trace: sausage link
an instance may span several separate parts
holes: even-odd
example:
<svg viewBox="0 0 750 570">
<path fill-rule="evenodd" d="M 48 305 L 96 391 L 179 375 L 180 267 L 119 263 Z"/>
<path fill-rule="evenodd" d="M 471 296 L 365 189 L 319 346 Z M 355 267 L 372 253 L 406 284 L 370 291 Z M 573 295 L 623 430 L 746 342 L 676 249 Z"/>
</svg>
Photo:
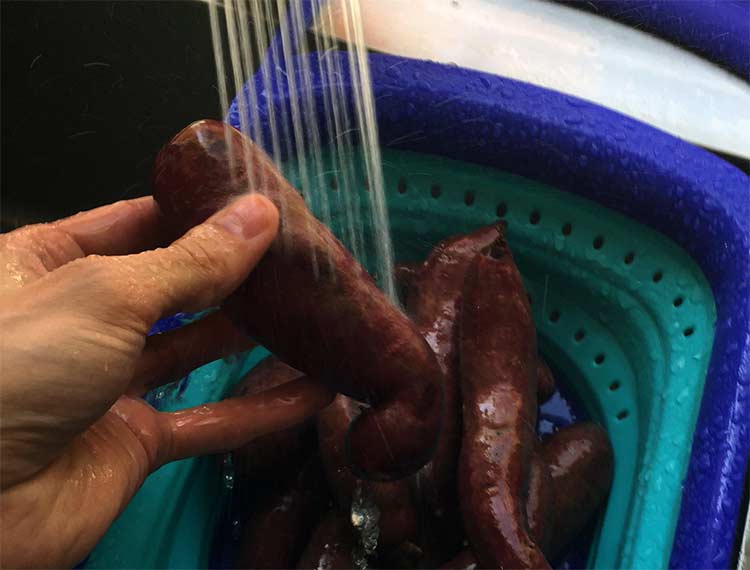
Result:
<svg viewBox="0 0 750 570">
<path fill-rule="evenodd" d="M 553 531 L 553 514 L 554 501 L 552 481 L 549 468 L 539 452 L 535 452 L 533 456 L 529 475 L 528 492 L 525 511 L 530 537 L 546 555 Z"/>
<path fill-rule="evenodd" d="M 339 395 L 329 406 L 319 413 L 317 421 L 320 453 L 328 483 L 336 503 L 342 511 L 349 513 L 356 490 L 361 485 L 361 490 L 379 511 L 379 525 L 380 533 L 378 539 L 379 546 L 388 548 L 414 538 L 417 531 L 417 522 L 408 479 L 384 482 L 359 481 L 346 465 L 344 445 L 347 426 L 358 413 L 357 404 L 345 396 Z"/>
<path fill-rule="evenodd" d="M 298 559 L 310 536 L 316 522 L 320 518 L 326 499 L 326 492 L 319 457 L 309 456 L 302 467 L 278 484 L 269 483 L 265 486 L 259 486 L 254 494 L 255 504 L 250 505 L 251 513 L 244 527 L 238 555 L 235 561 L 235 568 L 272 569 L 291 568 Z"/>
<path fill-rule="evenodd" d="M 541 404 L 549 400 L 553 396 L 557 389 L 554 377 L 547 363 L 540 356 L 537 362 L 537 391 L 538 403 Z"/>
<path fill-rule="evenodd" d="M 551 541 L 546 551 L 550 559 L 555 560 L 596 515 L 605 503 L 609 493 L 613 477 L 614 457 L 612 447 L 606 431 L 596 423 L 584 422 L 571 425 L 561 429 L 542 444 L 541 451 L 543 459 L 549 466 L 552 483 L 554 503 Z"/>
<path fill-rule="evenodd" d="M 257 481 L 271 480 L 281 473 L 289 472 L 292 466 L 297 463 L 308 447 L 314 444 L 314 419 L 288 429 L 257 438 L 244 446 L 233 451 L 233 456 L 236 478 L 244 486 L 250 486 Z M 239 382 L 235 385 L 231 393 L 232 397 L 239 397 L 253 395 L 301 377 L 302 373 L 288 366 L 274 356 L 269 356 L 258 364 Z"/>
<path fill-rule="evenodd" d="M 302 198 L 282 176 L 267 156 L 239 131 L 220 121 L 201 121 L 188 126 L 159 152 L 152 177 L 155 197 L 166 220 L 177 236 L 204 220 L 235 197 L 246 193 L 252 181 L 262 181 L 262 191 L 279 207 L 281 232 L 266 255 L 236 292 L 225 302 L 231 316 L 254 338 L 291 365 L 314 378 L 328 382 L 333 389 L 371 406 L 353 421 L 347 436 L 347 455 L 356 473 L 369 479 L 398 479 L 421 468 L 432 456 L 440 429 L 442 406 L 441 372 L 433 353 L 408 318 L 390 303 L 367 273 L 324 225 L 313 217 Z"/>
<path fill-rule="evenodd" d="M 460 368 L 464 426 L 459 465 L 459 492 L 462 517 L 467 535 L 482 568 L 550 568 L 544 556 L 529 534 L 526 522 L 525 501 L 532 454 L 536 438 L 536 337 L 528 300 L 511 253 L 503 236 L 476 257 L 467 273 L 463 296 L 460 332 Z"/>
<path fill-rule="evenodd" d="M 428 556 L 427 564 L 438 562 L 446 552 L 455 552 L 461 533 L 460 517 L 457 506 L 457 487 L 456 474 L 461 432 L 460 389 L 457 374 L 456 324 L 466 272 L 477 253 L 491 244 L 500 234 L 495 225 L 481 228 L 470 233 L 451 237 L 436 245 L 414 278 L 410 303 L 415 323 L 435 353 L 443 372 L 444 415 L 442 429 L 434 456 L 418 474 L 418 488 L 421 501 L 425 508 L 424 537 L 422 541 Z"/>
<path fill-rule="evenodd" d="M 325 515 L 316 528 L 297 565 L 297 569 L 336 570 L 350 570 L 355 568 L 353 552 L 356 546 L 356 537 L 348 517 L 342 512 L 332 510 Z"/>
</svg>

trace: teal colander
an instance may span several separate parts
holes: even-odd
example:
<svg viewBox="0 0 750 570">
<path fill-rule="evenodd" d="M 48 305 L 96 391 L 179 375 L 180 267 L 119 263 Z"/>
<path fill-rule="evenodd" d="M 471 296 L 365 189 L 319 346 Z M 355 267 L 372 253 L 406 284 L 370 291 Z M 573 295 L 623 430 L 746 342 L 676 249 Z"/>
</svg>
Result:
<svg viewBox="0 0 750 570">
<path fill-rule="evenodd" d="M 442 238 L 503 219 L 508 223 L 508 237 L 531 298 L 541 350 L 585 407 L 591 417 L 605 426 L 614 445 L 616 463 L 613 490 L 590 549 L 589 566 L 595 568 L 665 566 L 679 513 L 681 485 L 690 457 L 690 446 L 711 350 L 716 313 L 710 287 L 692 258 L 663 235 L 588 200 L 495 169 L 412 152 L 383 149 L 383 168 L 396 260 L 422 260 L 432 245 Z M 86 568 L 169 568 L 208 567 L 215 527 L 231 480 L 216 458 L 201 458 L 167 465 L 151 476 L 88 560 Z M 220 399 L 239 378 L 266 354 L 261 348 L 241 357 L 206 365 L 175 386 L 162 389 L 156 397 L 160 409 L 171 410 Z M 329 156 L 324 156 L 328 178 L 316 181 L 321 190 L 329 193 L 335 233 L 341 233 L 342 203 L 330 179 L 336 175 Z M 365 203 L 366 186 L 362 172 L 355 171 L 356 185 Z"/>
</svg>

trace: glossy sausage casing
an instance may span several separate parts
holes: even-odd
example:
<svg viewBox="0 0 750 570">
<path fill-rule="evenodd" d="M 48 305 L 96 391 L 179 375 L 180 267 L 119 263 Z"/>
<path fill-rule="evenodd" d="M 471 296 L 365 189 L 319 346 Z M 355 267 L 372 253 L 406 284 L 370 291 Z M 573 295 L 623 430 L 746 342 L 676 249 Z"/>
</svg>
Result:
<svg viewBox="0 0 750 570">
<path fill-rule="evenodd" d="M 334 510 L 327 513 L 321 520 L 316 528 L 297 565 L 297 569 L 336 570 L 350 570 L 355 568 L 353 551 L 356 545 L 356 537 L 348 516 L 344 513 Z"/>
<path fill-rule="evenodd" d="M 270 480 L 278 477 L 279 473 L 286 473 L 299 463 L 299 459 L 310 446 L 314 445 L 314 419 L 299 425 L 257 438 L 244 446 L 233 451 L 233 460 L 236 477 L 243 485 L 252 485 L 254 481 Z M 302 373 L 288 366 L 274 356 L 269 356 L 254 367 L 232 390 L 232 397 L 239 397 L 257 394 L 274 387 L 302 377 Z"/>
<path fill-rule="evenodd" d="M 298 559 L 308 540 L 317 521 L 320 517 L 327 499 L 322 471 L 318 458 L 310 455 L 296 472 L 278 475 L 277 481 L 269 481 L 255 489 L 254 500 L 248 505 L 251 511 L 244 528 L 234 568 L 248 568 L 273 570 L 293 567 Z"/>
<path fill-rule="evenodd" d="M 367 478 L 380 479 L 398 478 L 417 470 L 431 458 L 440 428 L 442 406 L 441 371 L 430 348 L 407 317 L 393 306 L 366 272 L 325 226 L 313 217 L 300 196 L 281 175 L 267 156 L 240 132 L 219 121 L 201 121 L 188 126 L 159 152 L 153 174 L 153 192 L 163 214 L 177 236 L 204 220 L 235 197 L 246 193 L 253 180 L 280 210 L 280 233 L 267 254 L 226 304 L 233 318 L 252 336 L 292 366 L 317 379 L 328 382 L 332 388 L 371 406 L 352 423 L 347 441 L 349 457 L 356 471 Z"/>
<path fill-rule="evenodd" d="M 485 251 L 477 255 L 467 273 L 463 296 L 460 332 L 460 365 L 464 426 L 459 465 L 459 496 L 464 526 L 472 548 L 482 568 L 549 568 L 548 564 L 540 550 L 530 537 L 526 522 L 525 503 L 531 460 L 536 440 L 536 373 L 537 351 L 535 330 L 527 297 L 517 268 L 504 238 L 499 238 Z"/>
<path fill-rule="evenodd" d="M 606 501 L 612 484 L 614 463 L 613 450 L 605 430 L 597 424 L 586 422 L 571 425 L 561 429 L 542 444 L 541 449 L 542 457 L 549 467 L 552 483 L 554 501 L 552 526 L 554 530 L 547 550 L 550 559 L 556 559 L 593 518 Z"/>
<path fill-rule="evenodd" d="M 460 519 L 457 507 L 457 486 L 456 475 L 461 429 L 460 390 L 458 381 L 456 320 L 460 309 L 461 294 L 467 270 L 476 254 L 500 236 L 496 226 L 486 226 L 469 233 L 447 238 L 434 247 L 426 260 L 412 277 L 407 304 L 420 331 L 432 348 L 444 373 L 444 413 L 443 424 L 434 457 L 418 474 L 420 494 L 426 511 L 424 547 L 427 547 L 428 557 L 435 557 L 438 562 L 444 552 L 455 552 L 460 534 Z"/>
<path fill-rule="evenodd" d="M 344 445 L 346 430 L 349 423 L 358 413 L 357 404 L 345 396 L 339 394 L 332 404 L 319 413 L 317 421 L 320 455 L 325 469 L 326 477 L 338 507 L 344 512 L 350 511 L 357 486 L 378 509 L 380 514 L 379 523 L 380 533 L 378 541 L 379 546 L 388 548 L 414 538 L 417 531 L 417 520 L 408 479 L 383 482 L 359 481 L 347 466 L 345 460 Z"/>
</svg>

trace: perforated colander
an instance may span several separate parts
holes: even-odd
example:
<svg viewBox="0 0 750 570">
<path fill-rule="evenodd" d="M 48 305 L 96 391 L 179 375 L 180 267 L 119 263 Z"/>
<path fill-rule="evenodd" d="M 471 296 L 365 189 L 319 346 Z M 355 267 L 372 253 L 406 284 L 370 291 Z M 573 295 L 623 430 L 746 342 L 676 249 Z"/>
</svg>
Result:
<svg viewBox="0 0 750 570">
<path fill-rule="evenodd" d="M 631 565 L 639 544 L 647 540 L 653 553 L 667 551 L 677 519 L 680 488 L 689 457 L 689 444 L 696 417 L 712 343 L 715 311 L 709 286 L 692 259 L 665 237 L 587 200 L 571 196 L 538 183 L 491 169 L 410 152 L 386 150 L 383 155 L 385 182 L 397 260 L 422 260 L 434 243 L 451 234 L 464 232 L 503 219 L 508 221 L 508 238 L 530 295 L 542 353 L 561 374 L 565 385 L 574 391 L 591 416 L 605 426 L 614 445 L 616 466 L 613 490 L 591 550 L 590 564 L 597 569 Z M 189 557 L 200 553 L 198 565 L 205 565 L 220 503 L 213 500 L 220 486 L 219 471 L 200 461 L 172 468 L 168 484 L 173 490 L 143 507 L 129 507 L 142 526 L 147 513 L 178 515 L 168 521 L 163 540 L 189 552 L 169 552 L 170 567 L 194 564 Z M 179 389 L 161 394 L 162 407 L 183 407 L 221 396 L 259 356 L 257 352 L 242 361 L 220 365 L 213 364 L 195 374 Z M 341 211 L 329 178 L 319 182 L 331 196 L 335 231 L 340 231 Z M 366 193 L 362 172 L 355 172 L 357 188 Z M 157 553 L 152 566 L 162 566 L 165 553 Z M 145 567 L 139 553 L 129 564 Z M 214 484 L 195 482 L 196 477 L 214 478 Z M 130 523 L 121 519 L 117 524 L 129 533 Z"/>
<path fill-rule="evenodd" d="M 523 84 L 467 70 L 380 55 L 371 57 L 389 210 L 397 259 L 421 259 L 438 239 L 504 218 L 509 222 L 509 240 L 530 293 L 542 351 L 593 417 L 606 427 L 614 445 L 616 460 L 614 488 L 590 549 L 590 566 L 657 568 L 671 565 L 715 566 L 727 557 L 743 472 L 746 466 L 748 381 L 743 375 L 748 365 L 748 219 L 747 177 L 715 157 L 641 124 L 579 100 Z M 87 562 L 87 567 L 206 567 L 222 502 L 222 470 L 213 457 L 165 466 L 150 478 Z M 254 353 L 239 360 L 209 364 L 157 398 L 163 410 L 179 408 L 217 399 L 263 355 Z M 288 84 L 280 84 L 264 95 L 272 100 L 288 98 Z M 312 77 L 316 98 L 326 78 Z M 235 108 L 230 121 L 239 124 Z M 358 172 L 360 192 L 366 190 Z M 317 181 L 330 189 L 330 180 Z"/>
</svg>

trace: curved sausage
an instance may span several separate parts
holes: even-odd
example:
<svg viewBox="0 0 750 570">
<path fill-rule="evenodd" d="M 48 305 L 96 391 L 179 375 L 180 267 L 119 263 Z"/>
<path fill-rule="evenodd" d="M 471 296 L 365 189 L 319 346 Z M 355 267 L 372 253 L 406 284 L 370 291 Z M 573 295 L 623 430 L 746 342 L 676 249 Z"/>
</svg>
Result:
<svg viewBox="0 0 750 570">
<path fill-rule="evenodd" d="M 353 554 L 357 541 L 349 519 L 344 513 L 333 510 L 325 515 L 316 528 L 297 565 L 297 569 L 338 570 L 350 570 L 356 567 Z"/>
<path fill-rule="evenodd" d="M 528 493 L 525 511 L 530 537 L 546 556 L 554 530 L 553 526 L 554 506 L 554 494 L 550 469 L 540 454 L 537 450 L 533 455 L 529 474 Z"/>
<path fill-rule="evenodd" d="M 532 455 L 536 438 L 536 337 L 528 300 L 511 253 L 503 236 L 475 257 L 467 274 L 464 289 L 460 325 L 460 366 L 464 426 L 459 465 L 459 492 L 462 517 L 468 538 L 481 566 L 487 568 L 550 568 L 542 553 L 530 537 L 525 520 L 525 499 Z"/>
<path fill-rule="evenodd" d="M 417 522 L 408 479 L 404 479 L 396 481 L 382 482 L 359 481 L 347 466 L 344 446 L 347 427 L 353 418 L 359 413 L 357 404 L 345 396 L 339 394 L 330 405 L 318 414 L 317 422 L 320 453 L 329 487 L 339 508 L 346 513 L 350 511 L 353 499 L 358 486 L 379 511 L 379 530 L 378 545 L 387 548 L 414 538 L 417 531 Z"/>
<path fill-rule="evenodd" d="M 414 277 L 410 305 L 415 323 L 433 350 L 444 373 L 444 412 L 442 429 L 434 456 L 418 474 L 420 495 L 426 510 L 425 533 L 432 544 L 426 550 L 439 560 L 443 552 L 455 551 L 460 535 L 460 518 L 457 507 L 457 490 L 456 473 L 461 433 L 460 389 L 457 376 L 456 321 L 460 306 L 461 293 L 467 270 L 476 254 L 499 237 L 497 226 L 486 226 L 467 234 L 454 236 L 442 241 L 435 247 Z"/>
<path fill-rule="evenodd" d="M 325 486 L 319 459 L 313 456 L 308 458 L 299 470 L 278 483 L 271 482 L 264 488 L 259 486 L 254 494 L 256 504 L 250 505 L 252 512 L 244 528 L 238 555 L 235 562 L 235 568 L 271 569 L 289 568 L 293 567 L 309 538 L 315 524 L 320 516 L 326 500 Z"/>
<path fill-rule="evenodd" d="M 407 313 L 411 315 L 411 307 L 414 295 L 415 282 L 418 274 L 423 264 L 419 262 L 402 262 L 394 264 L 393 274 L 397 289 L 399 293 L 399 298 Z"/>
<path fill-rule="evenodd" d="M 449 570 L 476 570 L 478 566 L 476 557 L 472 551 L 468 549 L 461 552 L 451 560 L 439 567 L 442 569 Z"/>
<path fill-rule="evenodd" d="M 442 405 L 441 372 L 432 351 L 408 318 L 392 305 L 361 266 L 324 225 L 313 217 L 301 196 L 287 182 L 264 153 L 237 130 L 220 121 L 200 121 L 187 127 L 162 149 L 157 157 L 152 179 L 154 195 L 165 218 L 177 236 L 202 221 L 236 197 L 246 192 L 253 180 L 261 180 L 263 191 L 279 208 L 281 230 L 270 250 L 239 289 L 225 302 L 229 312 L 250 335 L 294 367 L 315 378 L 328 382 L 335 390 L 370 405 L 351 425 L 347 439 L 347 455 L 357 474 L 370 479 L 394 479 L 415 472 L 431 458 L 440 428 Z"/>
<path fill-rule="evenodd" d="M 552 483 L 554 503 L 551 541 L 546 551 L 551 559 L 557 558 L 577 535 L 583 530 L 605 503 L 609 493 L 613 477 L 614 456 L 610 441 L 605 430 L 596 424 L 587 422 L 570 425 L 561 429 L 543 443 L 541 449 L 543 459 L 549 466 Z"/>
<path fill-rule="evenodd" d="M 550 544 L 554 521 L 552 479 L 547 465 L 542 458 L 540 453 L 536 452 L 532 459 L 529 481 L 528 497 L 526 503 L 526 517 L 530 535 L 532 539 L 545 553 Z M 477 564 L 476 555 L 469 549 L 464 549 L 450 561 L 442 565 L 442 569 L 475 569 Z"/>
<path fill-rule="evenodd" d="M 549 400 L 553 396 L 557 389 L 554 377 L 547 363 L 539 356 L 537 363 L 537 393 L 538 403 L 541 404 Z"/>
<path fill-rule="evenodd" d="M 233 451 L 233 459 L 237 480 L 241 482 L 247 481 L 247 485 L 252 485 L 253 481 L 273 479 L 280 473 L 288 472 L 292 464 L 299 463 L 299 458 L 307 448 L 314 444 L 314 419 L 288 429 L 257 438 L 246 445 Z M 252 395 L 302 377 L 303 374 L 285 364 L 276 357 L 271 355 L 259 363 L 241 380 L 232 388 L 231 397 L 239 397 Z"/>
</svg>

